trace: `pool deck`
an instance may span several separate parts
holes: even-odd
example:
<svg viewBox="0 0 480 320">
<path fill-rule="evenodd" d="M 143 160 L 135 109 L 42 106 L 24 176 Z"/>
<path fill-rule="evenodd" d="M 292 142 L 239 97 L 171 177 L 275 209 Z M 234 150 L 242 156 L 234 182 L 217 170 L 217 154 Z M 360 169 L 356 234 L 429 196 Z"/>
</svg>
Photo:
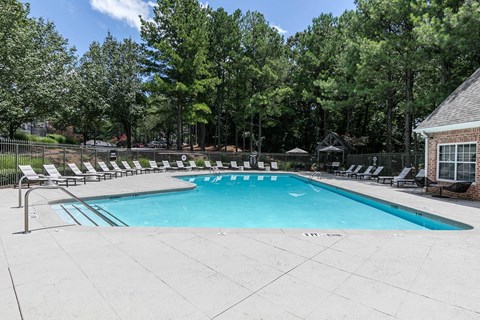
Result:
<svg viewBox="0 0 480 320">
<path fill-rule="evenodd" d="M 23 235 L 23 209 L 18 208 L 18 189 L 0 189 L 0 319 L 33 319 L 258 319 L 480 319 L 480 203 L 466 200 L 432 198 L 418 189 L 390 187 L 373 182 L 338 178 L 323 173 L 319 181 L 466 223 L 475 228 L 464 231 L 405 231 L 262 229 L 226 229 L 85 227 L 65 224 L 54 214 L 46 200 L 67 199 L 59 190 L 44 190 L 32 193 L 30 225 L 32 232 Z M 152 173 L 69 187 L 69 191 L 80 197 L 149 192 L 160 190 L 191 188 L 191 184 L 173 178 L 171 173 Z M 306 238 L 304 232 L 318 234 Z"/>
</svg>

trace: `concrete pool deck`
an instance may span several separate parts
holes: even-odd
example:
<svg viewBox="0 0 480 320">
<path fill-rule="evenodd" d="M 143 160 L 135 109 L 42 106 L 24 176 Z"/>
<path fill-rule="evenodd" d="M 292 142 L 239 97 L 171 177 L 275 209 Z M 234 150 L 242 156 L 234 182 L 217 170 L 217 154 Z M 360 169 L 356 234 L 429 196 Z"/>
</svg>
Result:
<svg viewBox="0 0 480 320">
<path fill-rule="evenodd" d="M 277 319 L 480 319 L 480 202 L 452 199 L 437 199 L 407 188 L 398 189 L 368 181 L 355 181 L 323 175 L 319 181 L 469 224 L 475 229 L 463 231 L 405 231 L 262 229 L 123 228 L 67 226 L 51 210 L 46 200 L 67 199 L 59 190 L 48 190 L 32 193 L 30 226 L 33 232 L 23 235 L 23 209 L 15 208 L 18 204 L 18 189 L 0 189 L 0 319 Z M 81 197 L 147 192 L 177 188 L 190 188 L 190 184 L 173 178 L 171 173 L 152 173 L 69 187 L 68 190 Z M 316 232 L 318 236 L 305 237 L 304 232 Z"/>
</svg>

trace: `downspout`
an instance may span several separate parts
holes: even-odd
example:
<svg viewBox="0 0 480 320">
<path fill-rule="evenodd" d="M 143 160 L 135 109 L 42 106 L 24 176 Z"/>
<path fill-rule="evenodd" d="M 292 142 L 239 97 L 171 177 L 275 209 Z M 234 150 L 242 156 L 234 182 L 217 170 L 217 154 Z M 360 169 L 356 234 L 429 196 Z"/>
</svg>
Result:
<svg viewBox="0 0 480 320">
<path fill-rule="evenodd" d="M 425 138 L 425 160 L 424 169 L 426 173 L 426 178 L 427 176 L 428 178 L 429 157 L 428 159 L 429 151 L 429 138 L 428 134 L 424 131 L 420 131 L 421 135 Z"/>
</svg>

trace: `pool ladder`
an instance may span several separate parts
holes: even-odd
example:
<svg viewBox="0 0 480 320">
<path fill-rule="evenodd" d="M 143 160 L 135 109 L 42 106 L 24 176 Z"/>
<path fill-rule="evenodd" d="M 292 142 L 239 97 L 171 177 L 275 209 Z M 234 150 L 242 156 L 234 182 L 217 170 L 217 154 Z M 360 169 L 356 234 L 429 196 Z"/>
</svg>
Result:
<svg viewBox="0 0 480 320">
<path fill-rule="evenodd" d="M 111 226 L 117 226 L 119 225 L 99 211 L 88 204 L 61 186 L 55 185 L 49 186 L 41 186 L 33 188 L 29 190 L 25 193 L 24 208 L 24 233 L 30 233 L 29 226 L 29 203 L 28 199 L 31 192 L 41 189 L 57 189 L 62 191 L 74 199 L 82 204 L 91 211 Z"/>
<path fill-rule="evenodd" d="M 316 177 L 320 177 L 321 173 L 319 171 L 315 171 L 308 177 L 308 181 L 313 181 Z"/>
</svg>

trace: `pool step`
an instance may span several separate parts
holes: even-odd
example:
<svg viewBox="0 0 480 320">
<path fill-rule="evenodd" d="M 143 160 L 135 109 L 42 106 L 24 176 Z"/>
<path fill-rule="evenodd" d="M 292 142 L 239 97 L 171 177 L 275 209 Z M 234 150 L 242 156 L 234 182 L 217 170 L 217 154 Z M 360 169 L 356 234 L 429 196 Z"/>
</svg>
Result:
<svg viewBox="0 0 480 320">
<path fill-rule="evenodd" d="M 79 204 L 60 204 L 62 205 L 55 206 L 54 209 L 65 221 L 79 225 L 88 226 L 109 226 L 109 224 L 103 219 L 89 209 L 83 205 Z M 118 226 L 128 226 L 126 223 L 98 205 L 94 205 L 93 208 L 98 211 L 111 220 Z"/>
</svg>

